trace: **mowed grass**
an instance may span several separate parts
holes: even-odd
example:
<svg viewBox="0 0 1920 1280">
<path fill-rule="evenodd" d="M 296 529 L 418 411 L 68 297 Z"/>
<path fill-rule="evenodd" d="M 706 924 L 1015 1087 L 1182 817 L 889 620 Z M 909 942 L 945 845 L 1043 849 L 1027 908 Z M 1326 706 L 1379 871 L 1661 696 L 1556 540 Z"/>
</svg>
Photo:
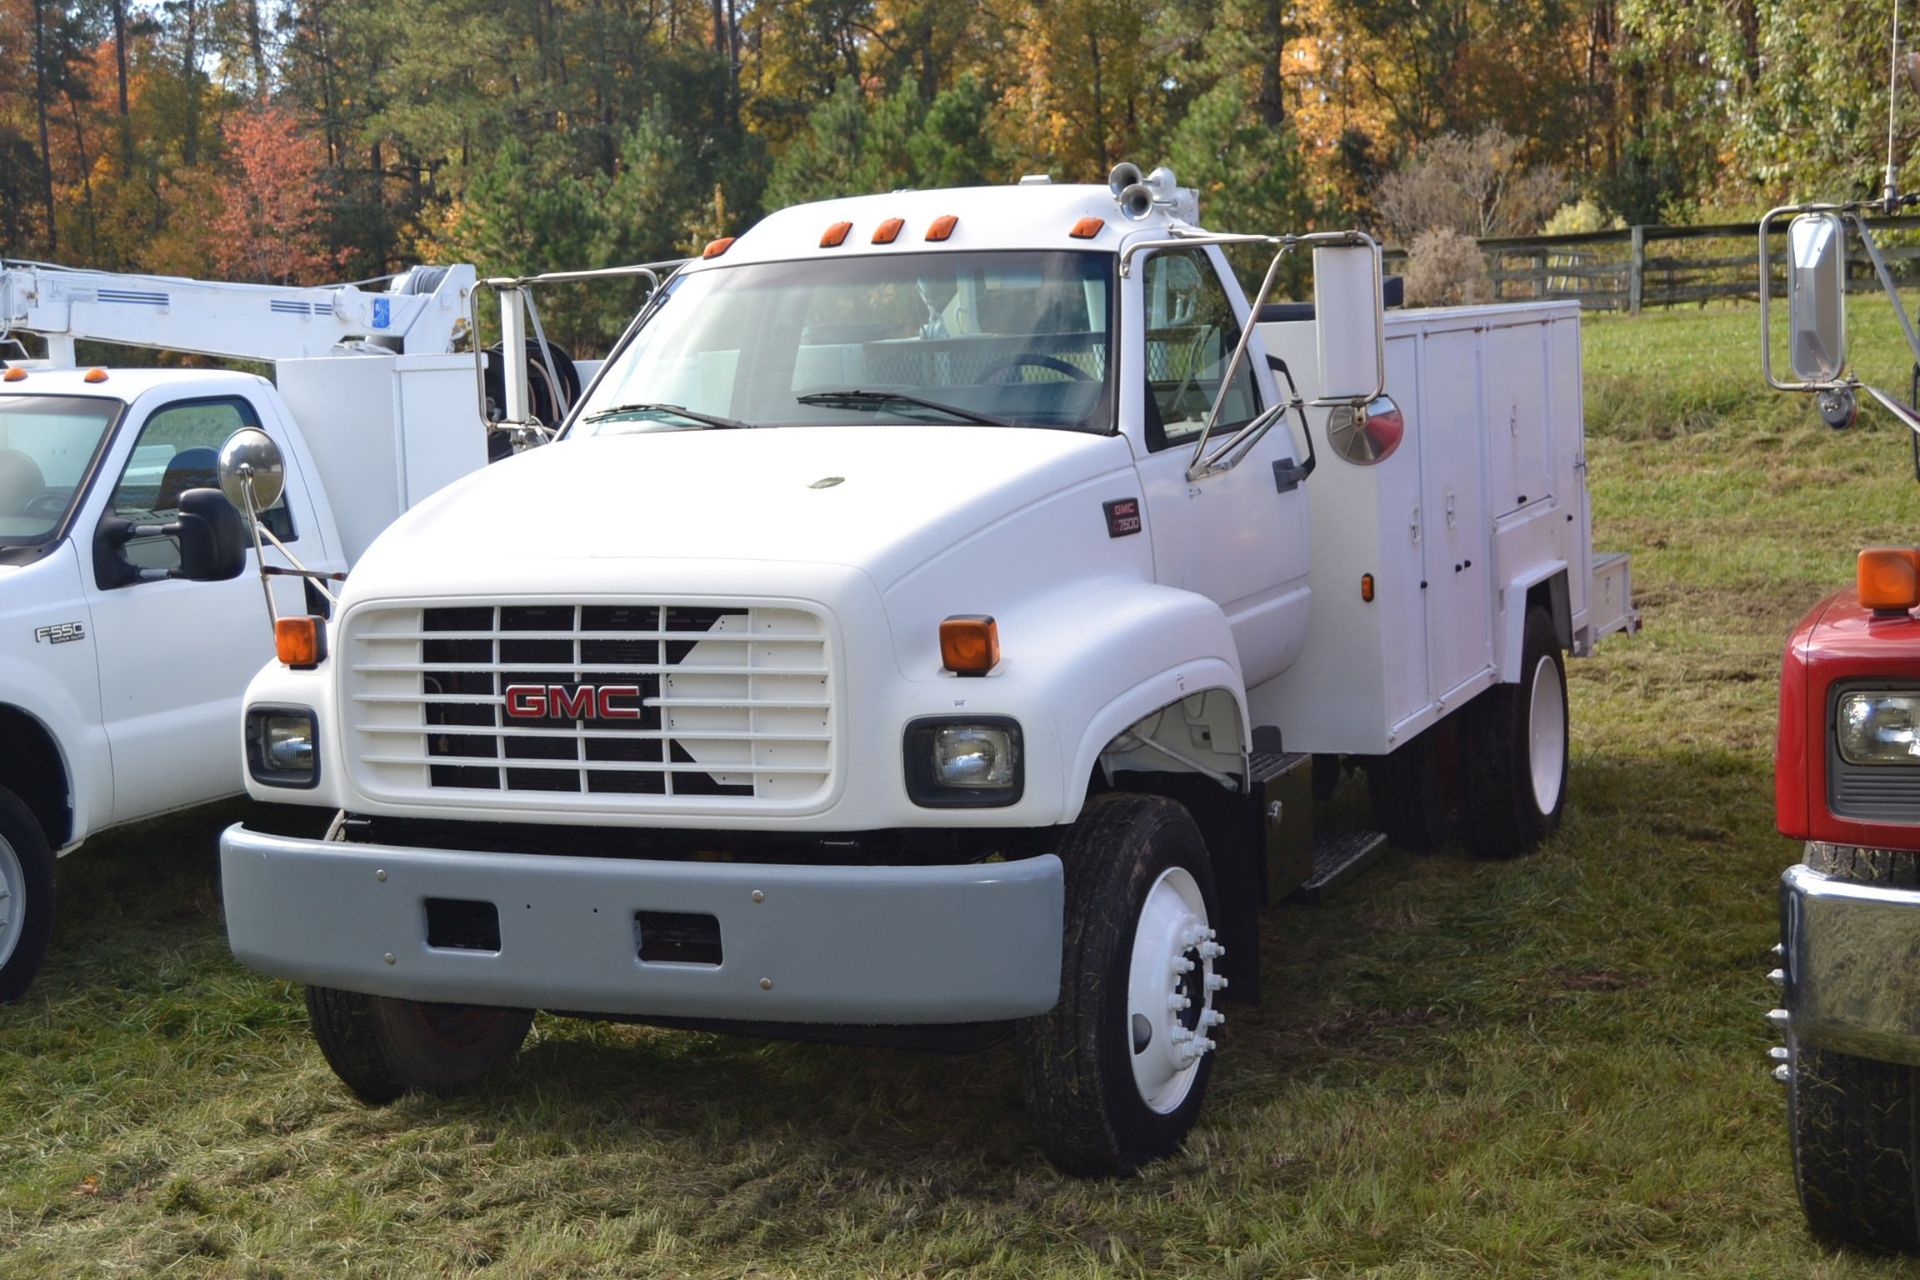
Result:
<svg viewBox="0 0 1920 1280">
<path fill-rule="evenodd" d="M 1012 1048 L 962 1058 L 753 1041 L 542 1019 L 518 1062 L 474 1096 L 366 1109 L 342 1091 L 310 1041 L 296 990 L 239 969 L 224 948 L 213 839 L 228 820 L 312 823 L 311 815 L 227 806 L 102 839 L 60 868 L 64 912 L 48 972 L 24 1004 L 0 1010 L 0 1275 L 1077 1276 L 1882 1275 L 1900 1264 L 1825 1255 L 1804 1235 L 1788 1172 L 1783 1103 L 1764 1061 L 1776 876 L 1797 854 L 1771 827 L 1770 753 L 1778 647 L 1797 615 L 1849 577 L 1860 544 L 1914 540 L 1920 504 L 1903 435 L 1881 414 L 1850 435 L 1826 433 L 1803 404 L 1760 387 L 1754 311 L 1731 308 L 1590 321 L 1585 343 L 1595 541 L 1630 552 L 1646 631 L 1571 667 L 1574 756 L 1566 826 L 1539 855 L 1511 865 L 1396 853 L 1328 907 L 1275 909 L 1266 916 L 1265 1005 L 1232 1008 L 1210 1106 L 1186 1153 L 1125 1182 L 1062 1179 L 1028 1147 Z M 1892 324 L 1856 305 L 1855 341 L 1875 373 L 1904 368 Z"/>
</svg>

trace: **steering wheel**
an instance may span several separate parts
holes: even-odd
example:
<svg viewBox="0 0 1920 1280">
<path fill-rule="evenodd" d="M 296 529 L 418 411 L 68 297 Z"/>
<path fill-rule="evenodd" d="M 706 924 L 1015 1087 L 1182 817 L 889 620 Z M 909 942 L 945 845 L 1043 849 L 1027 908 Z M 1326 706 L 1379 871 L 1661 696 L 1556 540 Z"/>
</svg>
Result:
<svg viewBox="0 0 1920 1280">
<path fill-rule="evenodd" d="M 64 512 L 67 504 L 67 499 L 55 493 L 45 492 L 26 502 L 22 511 L 23 516 L 37 518 L 56 518 Z"/>
<path fill-rule="evenodd" d="M 1001 381 L 999 376 L 1021 366 L 1030 366 L 1043 368 L 1067 375 L 1070 380 L 1081 381 L 1093 380 L 1092 375 L 1076 366 L 1054 356 L 1037 353 L 1020 353 L 1000 360 L 980 372 L 980 381 L 984 383 Z"/>
</svg>

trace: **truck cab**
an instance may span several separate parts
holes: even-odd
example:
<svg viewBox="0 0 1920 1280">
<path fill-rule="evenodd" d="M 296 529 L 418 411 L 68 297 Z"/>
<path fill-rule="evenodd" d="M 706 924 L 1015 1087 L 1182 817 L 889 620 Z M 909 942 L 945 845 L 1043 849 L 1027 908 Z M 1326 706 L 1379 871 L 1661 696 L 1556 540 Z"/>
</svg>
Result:
<svg viewBox="0 0 1920 1280">
<path fill-rule="evenodd" d="M 890 193 L 783 209 L 673 274 L 587 389 L 558 441 L 458 482 L 395 523 L 362 558 L 325 628 L 325 651 L 267 665 L 249 688 L 241 740 L 253 795 L 336 809 L 331 838 L 305 841 L 237 827 L 221 838 L 230 941 L 244 963 L 305 984 L 316 1039 L 344 1083 L 368 1101 L 465 1086 L 515 1053 L 536 1009 L 761 1034 L 965 1048 L 1018 1037 L 1039 1144 L 1067 1171 L 1115 1173 L 1176 1150 L 1199 1113 L 1232 994 L 1257 995 L 1259 908 L 1380 847 L 1380 834 L 1313 832 L 1313 758 L 1377 770 L 1388 830 L 1408 842 L 1447 838 L 1458 819 L 1489 854 L 1523 853 L 1551 833 L 1565 804 L 1565 655 L 1630 622 L 1623 561 L 1595 576 L 1578 454 L 1577 312 L 1536 308 L 1383 326 L 1377 248 L 1363 236 L 1224 236 L 1200 229 L 1192 194 L 1123 165 L 1109 184 Z M 1320 256 L 1318 315 L 1293 332 L 1242 291 L 1223 250 L 1247 242 Z M 1515 419 L 1568 458 L 1516 502 L 1486 495 L 1489 391 L 1531 395 Z M 1525 358 L 1507 381 L 1482 383 L 1484 333 L 1506 329 Z M 1446 456 L 1454 468 L 1426 500 L 1421 477 Z M 1483 759 L 1455 807 L 1468 740 Z M 1418 646 L 1391 638 L 1412 618 Z"/>
</svg>

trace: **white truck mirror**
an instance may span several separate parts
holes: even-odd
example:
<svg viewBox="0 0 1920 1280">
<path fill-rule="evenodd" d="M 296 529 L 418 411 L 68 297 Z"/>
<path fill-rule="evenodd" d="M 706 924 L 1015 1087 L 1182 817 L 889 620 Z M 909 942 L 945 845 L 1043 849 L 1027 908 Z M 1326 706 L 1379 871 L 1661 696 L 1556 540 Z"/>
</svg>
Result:
<svg viewBox="0 0 1920 1280">
<path fill-rule="evenodd" d="M 1384 388 L 1384 324 L 1379 246 L 1365 238 L 1360 243 L 1315 245 L 1313 253 L 1315 318 L 1318 350 L 1319 392 L 1315 404 L 1346 403 L 1362 406 L 1378 398 Z"/>
<path fill-rule="evenodd" d="M 1845 303 L 1845 223 L 1838 213 L 1819 212 L 1799 214 L 1789 225 L 1788 280 L 1790 359 L 1795 374 L 1805 382 L 1831 382 L 1839 378 L 1846 365 Z"/>
</svg>

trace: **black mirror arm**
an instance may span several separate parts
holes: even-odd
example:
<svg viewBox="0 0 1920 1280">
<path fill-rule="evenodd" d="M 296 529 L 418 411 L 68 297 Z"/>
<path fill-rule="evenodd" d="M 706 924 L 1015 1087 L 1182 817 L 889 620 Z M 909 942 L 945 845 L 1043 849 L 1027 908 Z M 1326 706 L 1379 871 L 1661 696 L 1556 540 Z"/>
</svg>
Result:
<svg viewBox="0 0 1920 1280">
<path fill-rule="evenodd" d="M 1291 492 L 1308 479 L 1317 467 L 1317 451 L 1304 414 L 1304 408 L 1295 383 L 1284 360 L 1269 353 L 1267 360 L 1271 369 L 1286 380 L 1291 399 L 1288 407 L 1298 415 L 1307 446 L 1308 456 L 1303 462 L 1296 463 L 1291 460 L 1275 460 L 1273 467 L 1277 491 L 1281 493 Z"/>
</svg>

